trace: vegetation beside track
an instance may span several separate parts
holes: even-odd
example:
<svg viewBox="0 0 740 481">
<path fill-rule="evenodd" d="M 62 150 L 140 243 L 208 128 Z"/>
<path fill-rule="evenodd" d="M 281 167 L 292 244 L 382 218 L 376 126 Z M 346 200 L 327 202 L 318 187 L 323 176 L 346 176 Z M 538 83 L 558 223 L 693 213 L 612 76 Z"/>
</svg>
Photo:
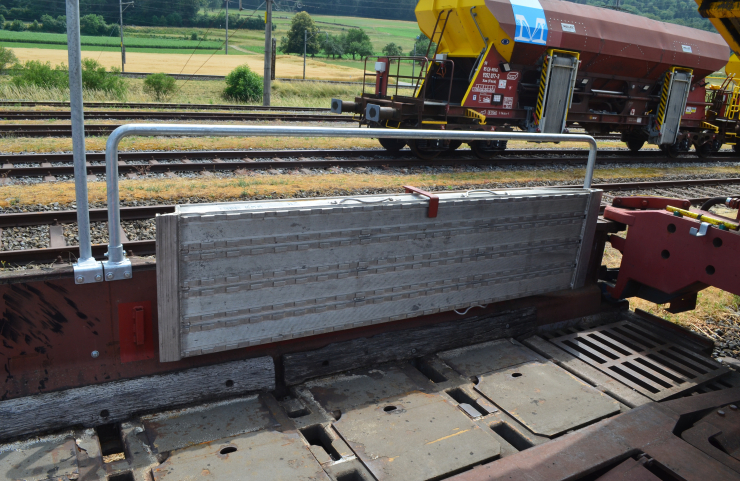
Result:
<svg viewBox="0 0 740 481">
<path fill-rule="evenodd" d="M 164 203 L 182 203 L 194 198 L 203 201 L 225 201 L 273 198 L 296 198 L 318 195 L 345 195 L 349 193 L 402 192 L 402 185 L 410 184 L 428 190 L 458 190 L 472 188 L 503 188 L 510 184 L 537 183 L 581 183 L 586 169 L 573 167 L 556 171 L 535 169 L 474 171 L 429 174 L 422 168 L 405 169 L 408 174 L 400 175 L 394 170 L 385 175 L 356 170 L 357 174 L 333 173 L 330 169 L 321 174 L 268 174 L 249 172 L 226 177 L 212 177 L 208 174 L 198 178 L 185 177 L 127 180 L 120 181 L 120 199 L 125 202 L 140 201 Z M 75 198 L 74 184 L 70 182 L 54 182 L 29 185 L 12 185 L 0 187 L 0 207 L 46 204 L 57 202 L 63 205 L 73 203 Z M 597 168 L 594 182 L 630 179 L 665 179 L 666 169 L 658 167 L 628 167 L 616 169 L 601 169 Z M 669 172 L 675 176 L 736 175 L 737 169 L 733 167 L 675 167 Z M 93 182 L 88 185 L 90 203 L 106 202 L 106 186 L 104 182 Z"/>
<path fill-rule="evenodd" d="M 380 148 L 378 141 L 373 139 L 294 137 L 254 137 L 248 138 L 226 137 L 127 137 L 120 142 L 120 151 L 169 150 L 176 151 L 219 150 L 279 150 L 296 149 L 296 157 L 301 157 L 301 150 L 348 149 L 367 149 Z M 35 137 L 9 137 L 0 138 L 0 153 L 48 153 L 73 151 L 71 138 Z M 551 149 L 555 146 L 550 143 L 532 143 L 513 141 L 508 143 L 509 149 Z M 86 148 L 90 151 L 104 151 L 107 136 L 92 136 L 86 138 Z M 624 148 L 624 143 L 612 141 L 597 141 L 598 148 Z M 250 122 L 250 125 L 275 125 L 308 126 L 303 123 L 291 122 L 268 122 Z M 569 143 L 562 143 L 557 146 L 566 149 L 584 149 L 583 144 Z M 113 123 L 118 124 L 135 123 L 123 121 L 101 121 L 94 122 L 98 124 Z M 354 127 L 354 124 L 322 124 L 331 127 L 339 127 L 343 126 Z M 24 123 L 42 123 L 42 121 L 25 121 Z"/>
<path fill-rule="evenodd" d="M 272 105 L 281 106 L 329 108 L 332 98 L 353 98 L 362 92 L 362 85 L 329 83 L 325 82 L 313 82 L 307 83 L 274 81 L 272 88 Z M 223 98 L 222 93 L 226 85 L 224 81 L 177 80 L 174 93 L 166 101 L 174 103 L 247 105 Z M 9 78 L 0 78 L 0 98 L 36 101 L 69 101 L 69 90 L 65 89 L 34 87 L 36 86 L 19 87 L 11 83 Z M 144 91 L 144 79 L 123 78 L 127 88 L 122 96 L 100 90 L 87 90 L 82 93 L 86 102 L 151 102 L 155 99 Z M 252 103 L 252 105 L 261 105 L 261 101 Z"/>
</svg>

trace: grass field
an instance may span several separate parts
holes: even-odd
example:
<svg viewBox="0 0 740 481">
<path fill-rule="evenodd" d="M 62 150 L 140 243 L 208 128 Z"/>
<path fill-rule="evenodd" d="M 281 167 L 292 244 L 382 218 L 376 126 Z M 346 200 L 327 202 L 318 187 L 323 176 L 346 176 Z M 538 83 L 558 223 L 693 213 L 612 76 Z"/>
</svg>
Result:
<svg viewBox="0 0 740 481">
<path fill-rule="evenodd" d="M 352 99 L 361 93 L 361 86 L 320 82 L 301 83 L 275 81 L 272 85 L 272 104 L 279 106 L 312 107 L 328 107 L 332 98 Z M 234 102 L 222 98 L 222 93 L 225 86 L 225 81 L 176 80 L 177 92 L 166 100 L 170 102 L 200 104 L 233 104 Z M 0 78 L 0 98 L 39 101 L 69 101 L 69 89 L 30 87 L 18 87 L 12 84 L 6 75 Z M 153 98 L 143 91 L 144 80 L 125 78 L 124 81 L 128 88 L 123 97 L 118 97 L 113 93 L 86 89 L 83 94 L 84 100 L 88 102 L 101 101 L 154 102 Z M 261 106 L 261 100 L 253 103 Z"/>
<path fill-rule="evenodd" d="M 224 55 L 225 30 L 221 28 L 165 27 L 124 27 L 125 43 L 127 47 L 127 61 L 126 70 L 141 72 L 192 73 L 196 70 L 200 73 L 223 75 L 239 64 L 246 63 L 252 68 L 259 64 L 257 71 L 262 72 L 262 57 L 264 53 L 264 32 L 255 30 L 229 30 L 229 56 Z M 392 42 L 402 46 L 405 53 L 411 50 L 419 30 L 416 22 L 347 17 L 313 16 L 321 32 L 338 35 L 352 27 L 363 28 L 370 38 L 376 53 L 380 53 L 385 45 Z M 34 32 L 13 32 L 0 30 L 0 44 L 14 49 L 21 59 L 49 60 L 53 65 L 66 61 L 66 35 Z M 307 78 L 330 80 L 359 80 L 362 74 L 355 70 L 363 68 L 364 62 L 358 58 L 329 59 L 318 56 L 307 59 Z M 89 56 L 95 58 L 100 54 L 100 62 L 107 66 L 120 66 L 120 40 L 116 37 L 96 37 L 82 36 L 82 50 Z M 277 76 L 281 78 L 302 78 L 302 57 L 297 55 L 279 55 L 277 61 Z M 281 38 L 287 34 L 292 16 L 279 11 L 273 18 L 276 28 L 273 33 L 279 44 Z M 150 58 L 139 54 L 168 54 L 165 58 Z M 188 40 L 193 32 L 202 40 L 195 41 Z M 236 12 L 245 17 L 253 13 L 245 11 Z M 205 63 L 204 55 L 215 57 Z M 29 50 L 40 50 L 46 53 L 33 53 Z M 191 54 L 195 60 L 187 61 Z M 254 15 L 264 15 L 263 11 Z"/>
<path fill-rule="evenodd" d="M 181 51 L 164 55 L 160 53 L 136 52 L 127 51 L 126 72 L 159 72 L 179 74 L 226 75 L 239 65 L 247 64 L 254 71 L 261 75 L 263 71 L 263 55 L 192 55 Z M 351 81 L 361 81 L 363 72 L 355 68 L 328 63 L 322 60 L 308 58 L 306 67 L 307 77 L 313 79 Z M 67 63 L 67 49 L 12 48 L 20 61 L 32 60 L 49 61 L 53 65 Z M 276 58 L 276 76 L 280 78 L 301 78 L 303 70 L 303 58 L 294 56 L 281 55 Z M 113 51 L 83 51 L 83 58 L 91 58 L 97 60 L 106 67 L 120 67 L 120 52 L 113 48 Z"/>
<path fill-rule="evenodd" d="M 192 50 L 197 49 L 213 50 L 220 49 L 222 41 L 197 41 L 181 39 L 131 37 L 126 40 L 127 48 L 186 49 Z M 0 30 L 0 40 L 3 44 L 11 46 L 17 43 L 34 44 L 67 45 L 67 34 L 44 33 L 38 32 L 20 32 Z M 85 46 L 120 47 L 120 37 L 81 36 L 81 44 Z"/>
</svg>

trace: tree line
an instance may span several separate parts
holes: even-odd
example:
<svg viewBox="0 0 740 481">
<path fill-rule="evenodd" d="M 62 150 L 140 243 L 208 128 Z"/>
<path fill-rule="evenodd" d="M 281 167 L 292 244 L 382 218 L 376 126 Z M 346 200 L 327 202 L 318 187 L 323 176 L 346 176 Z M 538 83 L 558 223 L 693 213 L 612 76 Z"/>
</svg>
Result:
<svg viewBox="0 0 740 481">
<path fill-rule="evenodd" d="M 135 0 L 135 4 L 124 13 L 124 23 L 128 25 L 222 28 L 225 18 L 223 10 L 225 0 L 172 0 L 166 3 L 156 0 Z M 336 16 L 351 16 L 386 19 L 415 20 L 414 10 L 417 0 L 379 0 L 375 2 L 361 2 L 357 0 L 311 0 L 308 4 L 296 3 L 306 13 Z M 695 0 L 621 0 L 619 9 L 658 20 L 712 31 L 711 23 L 699 15 Z M 42 2 L 27 0 L 0 0 L 0 15 L 11 21 L 49 23 L 48 19 L 56 20 L 65 14 L 65 0 L 49 0 Z M 80 12 L 82 16 L 94 14 L 102 17 L 105 24 L 116 24 L 119 20 L 119 0 L 80 0 Z M 234 28 L 259 30 L 264 28 L 264 20 L 259 16 L 248 18 L 229 15 L 229 25 Z M 576 3 L 612 8 L 614 0 L 568 0 Z M 256 8 L 259 2 L 255 0 L 243 0 L 244 9 Z M 206 8 L 222 10 L 215 14 L 209 14 L 199 11 Z M 331 41 L 330 49 L 339 44 Z M 232 0 L 231 6 L 236 7 L 236 1 Z M 346 51 L 349 46 L 345 44 L 342 48 Z M 47 22 L 41 18 L 47 15 Z M 46 32 L 48 27 L 42 27 Z"/>
<path fill-rule="evenodd" d="M 333 35 L 326 32 L 321 32 L 309 14 L 304 11 L 296 14 L 293 18 L 286 36 L 282 37 L 278 49 L 285 54 L 295 53 L 303 55 L 305 41 L 305 54 L 313 56 L 322 53 L 328 58 L 330 57 L 334 59 L 349 56 L 353 59 L 371 56 L 376 53 L 369 37 L 362 28 L 350 28 L 346 31 L 338 35 Z M 414 45 L 406 52 L 403 47 L 392 42 L 385 45 L 382 49 L 382 55 L 393 56 L 416 55 L 423 56 L 426 52 L 431 40 L 420 31 Z M 434 51 L 434 43 L 430 49 Z"/>
<path fill-rule="evenodd" d="M 210 4 L 207 0 L 172 0 L 166 3 L 156 0 L 135 0 L 133 8 L 128 8 L 124 14 L 124 25 L 187 27 L 216 28 L 225 28 L 225 15 L 223 10 L 211 14 L 199 11 Z M 58 32 L 56 21 L 66 22 L 65 0 L 50 0 L 41 4 L 28 0 L 0 0 L 0 15 L 10 20 L 16 20 L 20 23 L 36 21 L 41 26 L 39 31 Z M 84 18 L 94 14 L 98 23 L 119 24 L 119 0 L 80 0 L 80 15 Z M 234 29 L 265 30 L 265 20 L 259 15 L 247 17 L 236 14 L 229 14 L 229 26 Z M 103 34 L 110 35 L 110 28 Z M 66 32 L 66 25 L 61 31 Z"/>
</svg>

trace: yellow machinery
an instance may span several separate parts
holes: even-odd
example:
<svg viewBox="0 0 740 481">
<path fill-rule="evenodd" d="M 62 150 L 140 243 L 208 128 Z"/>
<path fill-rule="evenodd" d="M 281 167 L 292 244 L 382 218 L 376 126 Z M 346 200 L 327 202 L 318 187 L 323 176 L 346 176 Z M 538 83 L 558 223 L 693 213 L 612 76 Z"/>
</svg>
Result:
<svg viewBox="0 0 740 481">
<path fill-rule="evenodd" d="M 725 69 L 727 75 L 734 74 L 736 78 L 740 78 L 740 58 L 737 57 L 740 52 L 740 1 L 716 0 L 696 0 L 699 12 L 704 18 L 708 18 L 716 29 L 722 36 L 731 48 L 733 52 Z"/>
</svg>

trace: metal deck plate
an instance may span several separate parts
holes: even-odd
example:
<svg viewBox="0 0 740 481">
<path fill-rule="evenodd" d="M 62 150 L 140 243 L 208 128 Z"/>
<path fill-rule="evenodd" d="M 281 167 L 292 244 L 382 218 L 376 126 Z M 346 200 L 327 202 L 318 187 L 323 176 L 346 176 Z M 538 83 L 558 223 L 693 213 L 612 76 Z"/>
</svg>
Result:
<svg viewBox="0 0 740 481">
<path fill-rule="evenodd" d="M 337 431 L 378 480 L 404 480 L 408 481 L 434 479 L 498 457 L 500 453 L 500 445 L 490 434 L 485 432 L 457 408 L 436 394 L 412 393 L 395 399 L 390 399 L 346 413 L 334 426 Z"/>
<path fill-rule="evenodd" d="M 257 396 L 255 395 L 245 399 L 237 399 L 185 409 L 160 413 L 142 417 L 149 441 L 155 453 L 162 453 L 221 438 L 255 431 L 266 428 L 279 426 L 279 424 Z"/>
<path fill-rule="evenodd" d="M 315 481 L 331 480 L 297 433 L 289 434 L 271 431 L 260 431 L 207 443 L 176 451 L 163 463 L 152 471 L 155 481 L 184 480 L 194 479 L 203 480 L 225 480 L 248 479 L 264 481 L 276 480 Z"/>
<path fill-rule="evenodd" d="M 653 400 L 661 400 L 711 380 L 728 372 L 728 368 L 707 357 L 702 356 L 665 340 L 629 321 L 622 321 L 549 340 L 556 345 L 614 378 L 638 391 Z"/>
<path fill-rule="evenodd" d="M 537 189 L 474 193 L 441 193 L 438 218 L 427 218 L 428 199 L 415 195 L 374 196 L 186 206 L 178 206 L 176 213 L 158 217 L 158 290 L 163 291 L 159 305 L 160 359 L 164 361 L 397 320 L 569 288 L 577 281 L 581 240 L 593 231 L 596 219 L 586 215 L 593 198 L 601 192 L 581 189 Z"/>
<path fill-rule="evenodd" d="M 334 428 L 378 480 L 416 480 L 435 479 L 499 456 L 500 446 L 493 436 L 482 429 L 457 407 L 438 394 L 420 392 L 424 384 L 431 386 L 421 375 L 408 365 L 397 367 L 371 370 L 364 373 L 334 377 L 306 384 L 313 398 L 327 411 L 341 417 L 333 424 Z"/>
<path fill-rule="evenodd" d="M 408 365 L 401 365 L 356 372 L 349 376 L 336 376 L 309 382 L 305 384 L 314 400 L 320 404 L 323 409 L 330 413 L 338 410 L 343 413 L 356 408 L 381 402 L 385 399 L 395 398 L 412 391 L 427 391 L 433 385 L 417 371 Z"/>
<path fill-rule="evenodd" d="M 0 480 L 5 481 L 17 480 L 36 481 L 66 477 L 77 480 L 78 473 L 77 449 L 74 438 L 62 436 L 51 436 L 49 437 L 5 445 L 0 445 Z"/>
<path fill-rule="evenodd" d="M 437 354 L 438 357 L 460 374 L 467 377 L 475 376 L 531 361 L 546 361 L 529 349 L 509 339 L 502 339 L 495 341 L 489 342 L 443 352 Z"/>
<path fill-rule="evenodd" d="M 552 437 L 619 412 L 619 403 L 551 363 L 531 362 L 481 376 L 476 389 L 536 434 Z"/>
</svg>

